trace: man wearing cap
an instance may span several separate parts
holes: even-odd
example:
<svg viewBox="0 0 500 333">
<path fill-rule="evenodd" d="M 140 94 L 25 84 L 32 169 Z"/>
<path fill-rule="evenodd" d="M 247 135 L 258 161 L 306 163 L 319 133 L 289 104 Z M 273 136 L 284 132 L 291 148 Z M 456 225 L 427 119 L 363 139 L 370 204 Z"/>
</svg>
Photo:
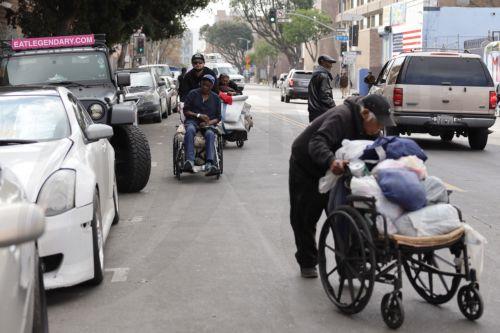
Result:
<svg viewBox="0 0 500 333">
<path fill-rule="evenodd" d="M 185 98 L 183 111 L 186 119 L 184 123 L 186 130 L 184 141 L 186 156 L 186 161 L 183 168 L 185 172 L 193 172 L 195 156 L 194 141 L 196 133 L 199 129 L 203 132 L 206 144 L 205 147 L 206 161 L 205 170 L 207 176 L 216 175 L 219 171 L 214 164 L 215 158 L 215 143 L 216 135 L 214 131 L 214 126 L 221 121 L 221 101 L 217 94 L 212 91 L 216 78 L 208 73 L 201 78 L 201 87 L 190 91 Z"/>
<path fill-rule="evenodd" d="M 196 89 L 200 87 L 200 83 L 203 77 L 208 74 L 215 78 L 217 77 L 214 72 L 209 68 L 205 66 L 205 59 L 202 53 L 197 53 L 192 56 L 191 62 L 193 67 L 190 71 L 186 73 L 183 79 L 183 83 L 179 90 L 179 96 L 182 103 L 186 97 L 191 90 Z M 218 85 L 214 84 L 214 88 Z"/>
<path fill-rule="evenodd" d="M 332 84 L 333 77 L 330 71 L 336 61 L 332 58 L 326 55 L 321 55 L 318 59 L 319 66 L 313 73 L 308 88 L 308 103 L 309 121 L 311 122 L 316 118 L 324 113 L 331 108 L 335 106 L 332 90 Z"/>
<path fill-rule="evenodd" d="M 347 161 L 335 160 L 335 151 L 341 147 L 343 139 L 356 140 L 377 137 L 384 126 L 396 126 L 390 114 L 390 105 L 387 99 L 380 95 L 371 95 L 364 97 L 352 97 L 345 100 L 343 104 L 335 107 L 324 113 L 313 121 L 295 140 L 292 145 L 289 173 L 290 215 L 291 225 L 294 233 L 297 250 L 295 256 L 301 270 L 302 278 L 317 278 L 316 264 L 317 266 L 316 225 L 328 203 L 328 195 L 319 193 L 318 188 L 319 179 L 324 176 L 327 170 L 331 170 L 334 174 L 339 175 L 343 174 Z"/>
</svg>

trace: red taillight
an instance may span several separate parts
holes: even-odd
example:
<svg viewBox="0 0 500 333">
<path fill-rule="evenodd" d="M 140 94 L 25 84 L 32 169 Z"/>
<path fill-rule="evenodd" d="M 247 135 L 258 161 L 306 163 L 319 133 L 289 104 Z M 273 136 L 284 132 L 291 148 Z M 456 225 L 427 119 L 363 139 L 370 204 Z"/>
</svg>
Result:
<svg viewBox="0 0 500 333">
<path fill-rule="evenodd" d="M 497 96 L 496 92 L 492 91 L 490 91 L 489 98 L 489 107 L 490 111 L 491 109 L 495 110 L 498 102 L 497 100 Z"/>
<path fill-rule="evenodd" d="M 403 106 L 403 89 L 401 88 L 394 88 L 393 99 L 393 103 L 395 107 L 399 107 Z"/>
<path fill-rule="evenodd" d="M 292 79 L 289 80 L 289 85 L 290 87 L 294 86 L 294 80 Z"/>
</svg>

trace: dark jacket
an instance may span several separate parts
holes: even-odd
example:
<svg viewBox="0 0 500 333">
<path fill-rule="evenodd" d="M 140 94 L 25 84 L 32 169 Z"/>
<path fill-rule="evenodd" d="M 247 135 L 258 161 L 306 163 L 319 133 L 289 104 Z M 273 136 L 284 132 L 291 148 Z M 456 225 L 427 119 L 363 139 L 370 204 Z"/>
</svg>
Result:
<svg viewBox="0 0 500 333">
<path fill-rule="evenodd" d="M 215 74 L 209 67 L 204 67 L 200 76 L 196 76 L 196 70 L 192 69 L 186 73 L 182 80 L 179 89 L 179 93 L 180 99 L 183 103 L 187 95 L 191 90 L 199 88 L 201 80 L 204 75 L 209 74 L 216 78 Z M 215 82 L 213 90 L 216 91 L 217 87 L 217 82 Z"/>
<path fill-rule="evenodd" d="M 343 139 L 355 140 L 368 138 L 363 129 L 362 119 L 359 110 L 359 105 L 355 102 L 360 97 L 353 97 L 345 100 L 343 104 L 335 107 L 314 120 L 295 140 L 292 145 L 291 159 L 307 174 L 312 178 L 316 180 L 324 176 L 331 163 L 335 158 L 335 151 L 341 147 Z"/>
<path fill-rule="evenodd" d="M 308 109 L 309 113 L 313 114 L 318 115 L 322 114 L 336 105 L 333 98 L 331 82 L 332 82 L 333 78 L 331 74 L 328 70 L 321 66 L 313 72 L 312 77 L 309 83 L 308 90 Z"/>
</svg>

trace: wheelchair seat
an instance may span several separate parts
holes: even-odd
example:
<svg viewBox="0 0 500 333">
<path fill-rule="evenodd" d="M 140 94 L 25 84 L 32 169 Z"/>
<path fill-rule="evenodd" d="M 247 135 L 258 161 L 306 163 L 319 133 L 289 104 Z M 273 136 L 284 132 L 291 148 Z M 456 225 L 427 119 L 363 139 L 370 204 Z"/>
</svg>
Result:
<svg viewBox="0 0 500 333">
<path fill-rule="evenodd" d="M 453 244 L 459 240 L 465 232 L 465 228 L 462 226 L 444 235 L 416 237 L 406 236 L 394 234 L 388 237 L 399 245 L 407 246 L 408 247 L 421 248 L 446 247 Z"/>
</svg>

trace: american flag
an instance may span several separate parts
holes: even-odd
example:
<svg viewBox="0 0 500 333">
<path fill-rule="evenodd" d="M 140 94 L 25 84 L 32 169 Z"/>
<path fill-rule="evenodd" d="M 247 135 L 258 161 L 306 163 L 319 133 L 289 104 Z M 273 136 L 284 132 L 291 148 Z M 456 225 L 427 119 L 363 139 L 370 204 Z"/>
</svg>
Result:
<svg viewBox="0 0 500 333">
<path fill-rule="evenodd" d="M 413 49 L 418 49 L 422 48 L 422 29 L 413 29 L 393 34 L 393 53 L 397 54 L 402 52 L 409 51 Z"/>
</svg>

